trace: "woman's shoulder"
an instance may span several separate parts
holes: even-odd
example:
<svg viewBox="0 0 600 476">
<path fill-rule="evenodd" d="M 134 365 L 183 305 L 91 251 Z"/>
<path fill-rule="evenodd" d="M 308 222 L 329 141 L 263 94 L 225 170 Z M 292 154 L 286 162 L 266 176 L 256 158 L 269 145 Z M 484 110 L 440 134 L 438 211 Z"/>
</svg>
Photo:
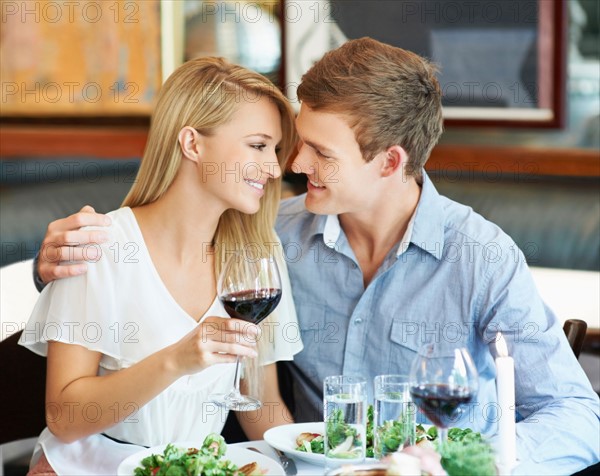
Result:
<svg viewBox="0 0 600 476">
<path fill-rule="evenodd" d="M 107 213 L 111 220 L 111 224 L 107 227 L 98 226 L 82 228 L 89 231 L 94 230 L 106 233 L 108 237 L 106 241 L 100 244 L 91 244 L 87 246 L 96 247 L 98 258 L 87 261 L 96 265 L 97 268 L 106 268 L 107 270 L 117 267 L 123 272 L 121 264 L 139 263 L 141 258 L 145 255 L 145 245 L 142 234 L 132 211 L 129 207 L 123 207 Z"/>
<path fill-rule="evenodd" d="M 135 221 L 135 217 L 132 211 L 129 207 L 123 207 L 111 211 L 105 214 L 111 219 L 111 224 L 107 226 L 91 226 L 83 227 L 82 230 L 89 231 L 100 231 L 107 232 L 110 238 L 113 234 L 116 237 L 120 237 L 124 235 L 134 235 L 137 231 L 137 222 Z"/>
<path fill-rule="evenodd" d="M 82 230 L 91 231 L 101 231 L 107 233 L 111 243 L 118 239 L 130 239 L 138 241 L 142 238 L 141 232 L 138 225 L 133 211 L 128 207 L 124 207 L 111 211 L 105 214 L 111 219 L 111 224 L 107 226 L 93 226 L 83 227 Z"/>
</svg>

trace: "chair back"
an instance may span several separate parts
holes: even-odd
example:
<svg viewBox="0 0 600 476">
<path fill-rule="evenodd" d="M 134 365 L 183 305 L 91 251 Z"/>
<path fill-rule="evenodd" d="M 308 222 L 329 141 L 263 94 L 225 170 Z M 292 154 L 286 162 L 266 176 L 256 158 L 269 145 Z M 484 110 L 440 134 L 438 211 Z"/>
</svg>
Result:
<svg viewBox="0 0 600 476">
<path fill-rule="evenodd" d="M 0 444 L 26 438 L 37 437 L 46 426 L 45 414 L 46 359 L 17 344 L 22 332 L 21 330 L 0 342 L 0 379 L 2 386 L 0 393 Z"/>
<path fill-rule="evenodd" d="M 568 319 L 564 324 L 563 329 L 566 335 L 568 341 L 576 357 L 578 359 L 583 345 L 587 329 L 587 324 L 585 321 L 576 319 Z"/>
<path fill-rule="evenodd" d="M 34 284 L 32 276 L 33 266 L 33 260 L 28 260 L 6 266 L 0 267 L 0 313 L 2 325 L 0 327 L 0 342 L 20 329 L 23 329 L 29 318 L 39 297 L 39 293 Z"/>
</svg>

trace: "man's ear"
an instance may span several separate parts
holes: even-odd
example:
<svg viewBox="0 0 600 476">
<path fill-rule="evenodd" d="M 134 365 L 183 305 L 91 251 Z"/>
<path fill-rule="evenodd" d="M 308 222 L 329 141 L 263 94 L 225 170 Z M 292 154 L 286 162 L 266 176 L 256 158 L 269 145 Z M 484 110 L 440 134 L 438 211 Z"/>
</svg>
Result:
<svg viewBox="0 0 600 476">
<path fill-rule="evenodd" d="M 408 157 L 405 150 L 399 145 L 390 146 L 386 151 L 382 152 L 383 156 L 381 167 L 381 173 L 382 177 L 388 177 L 392 175 L 402 167 L 407 161 Z"/>
<path fill-rule="evenodd" d="M 184 157 L 196 163 L 199 163 L 201 155 L 202 141 L 202 135 L 190 126 L 185 126 L 180 131 L 178 135 L 178 140 Z"/>
</svg>

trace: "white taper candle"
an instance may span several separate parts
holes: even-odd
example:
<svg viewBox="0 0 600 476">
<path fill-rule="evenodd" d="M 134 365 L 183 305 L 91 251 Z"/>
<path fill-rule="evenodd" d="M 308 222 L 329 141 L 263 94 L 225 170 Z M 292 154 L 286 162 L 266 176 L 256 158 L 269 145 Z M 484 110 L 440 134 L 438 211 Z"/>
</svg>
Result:
<svg viewBox="0 0 600 476">
<path fill-rule="evenodd" d="M 498 429 L 498 444 L 497 448 L 498 458 L 498 463 L 501 474 L 505 474 L 509 473 L 516 463 L 516 438 L 515 405 L 514 358 L 509 357 L 506 342 L 502 334 L 498 331 L 496 342 L 496 349 L 499 356 L 495 359 L 497 375 L 496 379 L 498 404 L 501 412 L 499 416 Z"/>
</svg>

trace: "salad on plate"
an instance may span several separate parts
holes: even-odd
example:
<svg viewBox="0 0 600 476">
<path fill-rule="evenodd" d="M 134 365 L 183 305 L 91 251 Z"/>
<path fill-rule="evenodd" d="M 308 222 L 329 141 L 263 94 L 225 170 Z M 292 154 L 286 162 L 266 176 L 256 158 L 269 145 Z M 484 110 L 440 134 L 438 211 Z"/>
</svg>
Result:
<svg viewBox="0 0 600 476">
<path fill-rule="evenodd" d="M 264 473 L 255 462 L 239 467 L 229 460 L 223 457 L 226 451 L 226 442 L 219 434 L 208 434 L 200 448 L 182 448 L 171 444 L 167 445 L 162 454 L 152 454 L 142 459 L 139 466 L 134 471 L 134 476 L 258 476 L 262 476 Z"/>
<path fill-rule="evenodd" d="M 339 458 L 352 458 L 356 456 L 354 450 L 362 445 L 362 435 L 359 434 L 356 428 L 344 422 L 342 410 L 338 409 L 327 423 L 325 429 L 328 435 L 328 442 L 332 454 Z M 325 450 L 324 434 L 309 432 L 302 432 L 296 439 L 296 450 L 303 452 L 317 454 L 324 454 Z M 373 457 L 373 407 L 369 406 L 366 432 L 366 436 L 367 457 Z"/>
</svg>

